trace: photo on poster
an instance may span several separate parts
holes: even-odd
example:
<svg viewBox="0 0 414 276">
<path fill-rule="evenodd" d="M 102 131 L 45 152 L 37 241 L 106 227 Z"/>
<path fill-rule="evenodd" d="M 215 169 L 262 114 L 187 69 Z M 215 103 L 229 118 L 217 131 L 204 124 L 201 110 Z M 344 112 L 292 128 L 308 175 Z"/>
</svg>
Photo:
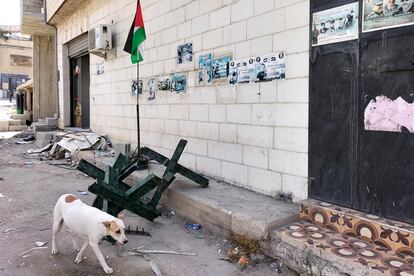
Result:
<svg viewBox="0 0 414 276">
<path fill-rule="evenodd" d="M 399 97 L 394 100 L 382 95 L 371 100 L 365 109 L 364 114 L 364 124 L 365 130 L 377 131 L 400 132 L 414 133 L 414 103 L 409 103 L 401 97 Z"/>
<path fill-rule="evenodd" d="M 157 86 L 156 84 L 156 80 L 155 79 L 151 79 L 148 81 L 148 85 L 149 93 L 148 100 L 154 100 L 155 98 L 155 94 Z"/>
<path fill-rule="evenodd" d="M 368 32 L 385 29 L 398 27 L 410 25 L 414 24 L 414 0 L 363 0 L 363 13 L 362 32 Z"/>
<path fill-rule="evenodd" d="M 206 84 L 209 85 L 211 84 L 212 76 L 212 54 L 210 53 L 211 54 L 201 55 L 199 58 L 199 66 L 198 77 L 198 81 L 200 85 Z"/>
<path fill-rule="evenodd" d="M 172 76 L 171 87 L 171 91 L 177 92 L 178 93 L 185 92 L 186 90 L 187 82 L 186 75 L 182 74 L 175 74 Z"/>
<path fill-rule="evenodd" d="M 312 46 L 317 46 L 340 42 L 357 39 L 359 30 L 358 28 L 359 16 L 359 2 L 353 3 L 318 12 L 312 14 Z"/>
<path fill-rule="evenodd" d="M 139 80 L 139 87 L 137 86 L 138 82 L 135 80 L 133 80 L 131 86 L 131 92 L 133 96 L 137 96 L 137 88 L 138 90 L 138 94 L 142 94 L 143 88 L 143 81 L 141 80 Z"/>
<path fill-rule="evenodd" d="M 96 64 L 96 75 L 100 75 L 104 73 L 104 64 L 103 62 L 99 62 L 97 63 Z"/>
<path fill-rule="evenodd" d="M 193 44 L 191 43 L 187 43 L 177 47 L 177 63 L 180 64 L 192 62 L 193 58 Z"/>
<path fill-rule="evenodd" d="M 227 78 L 229 75 L 229 64 L 232 59 L 232 56 L 226 56 L 222 57 L 213 59 L 212 64 L 212 71 L 213 79 L 218 79 Z"/>
<path fill-rule="evenodd" d="M 230 64 L 229 75 L 230 75 L 229 79 L 229 83 L 232 85 L 236 85 L 240 83 L 247 83 L 255 80 L 255 59 L 253 58 L 249 58 L 247 59 L 231 61 Z"/>
<path fill-rule="evenodd" d="M 285 60 L 285 52 L 280 52 L 278 53 L 261 56 L 256 57 L 255 62 L 255 82 L 267 81 L 271 81 L 277 79 L 285 79 L 285 71 L 286 67 Z"/>
<path fill-rule="evenodd" d="M 238 83 L 239 68 L 236 66 L 234 65 L 236 64 L 235 61 L 231 61 L 230 63 L 229 76 L 229 84 L 233 86 L 236 86 Z"/>
<path fill-rule="evenodd" d="M 160 76 L 158 79 L 158 90 L 161 91 L 167 91 L 171 90 L 171 83 L 170 76 L 168 75 L 164 76 Z"/>
</svg>

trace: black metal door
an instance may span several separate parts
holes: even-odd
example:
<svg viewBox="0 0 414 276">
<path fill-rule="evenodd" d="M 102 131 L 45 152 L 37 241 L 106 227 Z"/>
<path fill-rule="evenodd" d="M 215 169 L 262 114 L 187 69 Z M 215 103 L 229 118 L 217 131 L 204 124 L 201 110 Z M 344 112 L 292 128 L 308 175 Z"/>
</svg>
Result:
<svg viewBox="0 0 414 276">
<path fill-rule="evenodd" d="M 310 197 L 393 219 L 414 223 L 414 134 L 412 129 L 400 126 L 401 132 L 366 129 L 364 122 L 364 117 L 368 104 L 378 96 L 383 96 L 393 102 L 399 97 L 407 103 L 414 103 L 414 27 L 410 26 L 365 34 L 360 34 L 360 39 L 351 41 L 311 48 L 309 116 L 309 157 Z M 350 1 L 333 1 L 316 0 L 311 2 L 311 10 L 315 11 L 345 4 Z M 414 113 L 408 118 L 414 126 Z"/>
<path fill-rule="evenodd" d="M 352 113 L 353 93 L 355 89 L 356 74 L 355 73 L 356 57 L 355 53 L 345 51 L 323 53 L 317 53 L 315 58 L 311 65 L 310 90 L 310 103 L 309 110 L 310 114 L 309 131 L 310 135 L 309 144 L 309 153 L 310 157 L 309 170 L 311 179 L 310 196 L 314 198 L 347 206 L 351 206 L 352 184 L 353 174 L 352 169 L 353 165 L 352 144 Z"/>
<path fill-rule="evenodd" d="M 368 36 L 361 40 L 361 84 L 360 88 L 359 123 L 358 129 L 359 137 L 358 142 L 359 146 L 358 179 L 358 184 L 353 197 L 353 204 L 355 208 L 386 217 L 404 221 L 414 223 L 414 133 L 409 133 L 408 128 L 402 127 L 402 132 L 380 131 L 365 130 L 363 117 L 365 110 L 369 102 L 379 96 L 384 96 L 393 101 L 400 97 L 409 104 L 414 102 L 414 53 L 412 49 L 414 44 L 414 30 L 404 34 L 395 30 Z M 414 117 L 410 118 L 414 128 Z"/>
</svg>

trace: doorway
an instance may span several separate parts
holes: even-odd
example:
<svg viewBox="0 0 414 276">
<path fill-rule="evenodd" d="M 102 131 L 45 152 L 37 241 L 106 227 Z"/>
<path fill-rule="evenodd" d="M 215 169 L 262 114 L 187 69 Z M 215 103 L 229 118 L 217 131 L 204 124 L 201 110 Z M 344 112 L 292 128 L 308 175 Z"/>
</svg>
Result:
<svg viewBox="0 0 414 276">
<path fill-rule="evenodd" d="M 90 83 L 90 69 L 89 54 L 70 59 L 70 96 L 71 126 L 86 129 L 90 127 L 90 93 L 89 89 Z"/>
<path fill-rule="evenodd" d="M 379 97 L 391 102 L 398 100 L 410 104 L 414 103 L 414 55 L 411 48 L 414 42 L 414 26 L 404 27 L 367 33 L 359 33 L 359 39 L 315 47 L 311 47 L 310 58 L 309 137 L 309 197 L 351 208 L 368 213 L 414 224 L 414 131 L 403 127 L 396 131 L 369 128 L 364 120 L 370 103 L 375 103 Z M 350 3 L 350 1 L 340 0 L 331 2 L 324 0 L 311 1 L 311 11 L 315 12 Z M 360 1 L 360 11 L 362 7 L 362 1 Z M 408 118 L 413 122 L 414 118 Z"/>
</svg>

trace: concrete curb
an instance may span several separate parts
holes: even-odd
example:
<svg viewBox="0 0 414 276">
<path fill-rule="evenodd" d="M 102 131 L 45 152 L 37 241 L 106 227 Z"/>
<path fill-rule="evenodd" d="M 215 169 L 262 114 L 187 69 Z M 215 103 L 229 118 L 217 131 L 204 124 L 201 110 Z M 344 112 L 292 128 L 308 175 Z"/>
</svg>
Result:
<svg viewBox="0 0 414 276">
<path fill-rule="evenodd" d="M 162 196 L 161 203 L 168 208 L 172 209 L 179 215 L 193 222 L 202 224 L 208 230 L 229 238 L 233 234 L 242 235 L 255 240 L 262 240 L 268 238 L 270 229 L 298 220 L 299 207 L 295 204 L 281 201 L 262 195 L 241 188 L 211 180 L 208 188 L 203 188 L 189 180 L 177 174 L 176 180 Z M 94 152 L 90 151 L 84 151 L 79 153 L 79 158 L 82 158 L 94 164 L 102 169 L 107 165 L 111 164 L 113 157 L 95 157 Z M 157 164 L 151 164 L 149 171 L 137 171 L 124 181 L 131 186 L 150 172 L 158 175 L 162 174 L 164 167 Z"/>
</svg>

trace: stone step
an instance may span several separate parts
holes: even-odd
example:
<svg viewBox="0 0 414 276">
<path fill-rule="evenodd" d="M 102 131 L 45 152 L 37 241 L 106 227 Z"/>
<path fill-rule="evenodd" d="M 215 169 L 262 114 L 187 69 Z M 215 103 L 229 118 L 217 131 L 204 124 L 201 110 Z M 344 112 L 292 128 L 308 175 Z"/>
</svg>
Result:
<svg viewBox="0 0 414 276">
<path fill-rule="evenodd" d="M 52 127 L 56 127 L 58 122 L 57 123 L 57 119 L 52 117 L 48 117 L 45 119 L 47 124 L 48 125 Z"/>
<path fill-rule="evenodd" d="M 399 251 L 410 251 L 414 258 L 414 226 L 409 224 L 400 222 L 361 212 L 332 204 L 315 200 L 309 199 L 302 202 L 300 216 L 301 220 L 325 226 L 337 232 L 345 234 L 350 234 L 359 237 L 376 244 L 380 244 L 392 250 Z"/>
<path fill-rule="evenodd" d="M 7 120 L 0 120 L 0 132 L 7 132 L 9 127 L 9 121 Z"/>
<path fill-rule="evenodd" d="M 261 244 L 265 251 L 271 256 L 279 259 L 283 264 L 297 272 L 309 275 L 337 276 L 350 275 L 414 275 L 414 259 L 410 253 L 392 250 L 381 245 L 370 242 L 362 238 L 357 238 L 350 233 L 346 234 L 336 232 L 326 226 L 314 224 L 301 220 L 300 221 L 278 229 L 271 232 L 270 237 L 270 242 L 262 242 Z"/>
<path fill-rule="evenodd" d="M 9 131 L 21 131 L 27 129 L 27 126 L 25 125 L 15 125 L 13 126 L 9 126 Z"/>
<path fill-rule="evenodd" d="M 211 180 L 208 188 L 202 188 L 197 184 L 177 174 L 177 178 L 162 196 L 161 203 L 168 208 L 172 209 L 177 214 L 185 218 L 190 222 L 199 223 L 212 232 L 228 237 L 234 234 L 257 240 L 267 239 L 270 230 L 274 227 L 284 225 L 290 222 L 297 220 L 299 211 L 298 206 L 294 204 L 255 193 L 241 188 Z M 149 173 L 153 173 L 161 177 L 166 167 L 160 165 L 151 163 L 149 170 L 141 171 L 137 171 L 124 181 L 129 185 L 135 185 L 139 179 L 146 177 Z M 102 156 L 98 157 L 91 151 L 81 151 L 78 156 L 88 161 L 102 169 L 113 162 L 114 158 Z"/>
<path fill-rule="evenodd" d="M 34 131 L 34 132 L 47 131 L 51 131 L 57 128 L 56 126 L 52 126 L 48 125 L 45 121 L 41 122 L 42 121 L 39 121 L 32 124 Z"/>
<path fill-rule="evenodd" d="M 20 126 L 21 124 L 21 120 L 13 119 L 9 121 L 9 126 Z"/>
</svg>

